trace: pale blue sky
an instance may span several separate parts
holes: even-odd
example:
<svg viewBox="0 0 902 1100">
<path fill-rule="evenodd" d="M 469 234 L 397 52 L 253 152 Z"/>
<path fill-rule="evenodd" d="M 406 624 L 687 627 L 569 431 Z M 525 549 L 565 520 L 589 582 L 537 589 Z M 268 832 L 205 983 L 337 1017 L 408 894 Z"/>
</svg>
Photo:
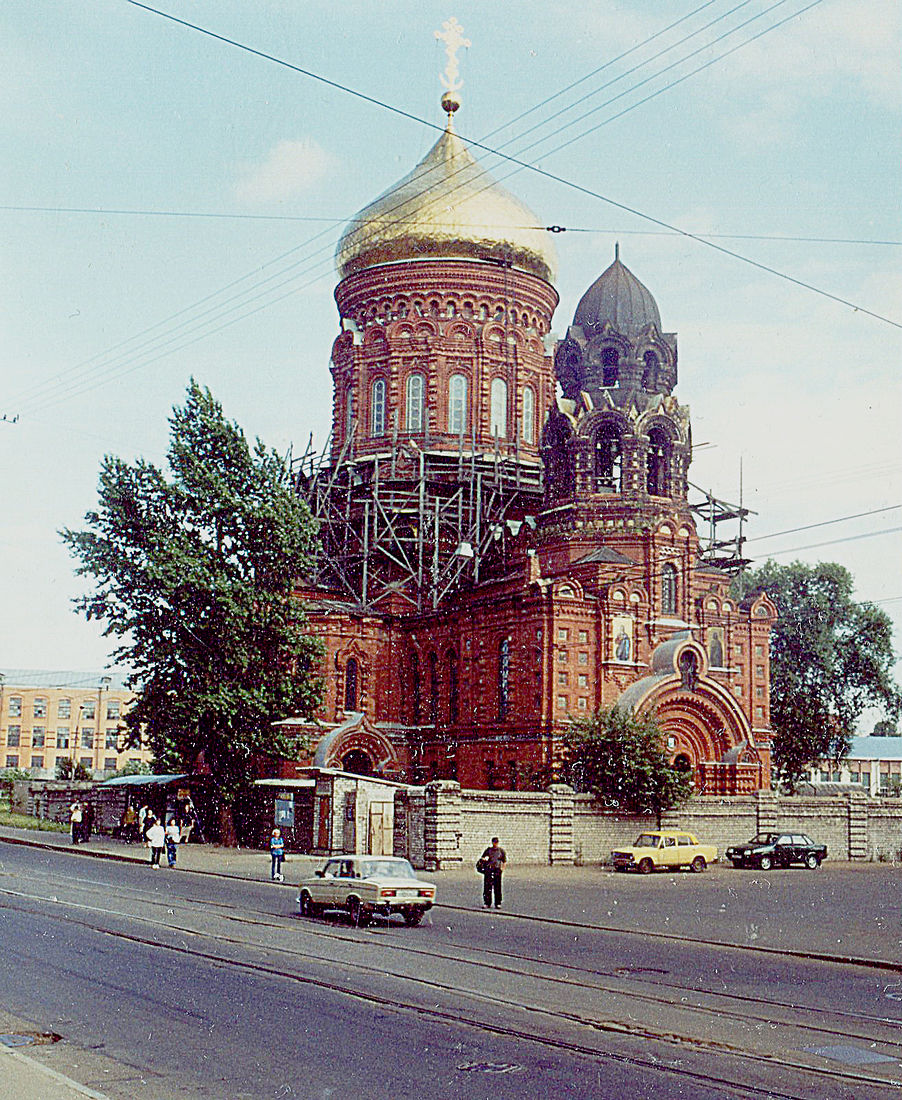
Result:
<svg viewBox="0 0 902 1100">
<path fill-rule="evenodd" d="M 29 2 L 0 10 L 0 131 L 2 138 L 3 311 L 0 413 L 20 420 L 0 424 L 4 506 L 0 538 L 0 667 L 82 667 L 102 664 L 109 646 L 69 608 L 79 588 L 55 531 L 78 523 L 94 501 L 99 460 L 106 451 L 163 460 L 169 411 L 193 374 L 221 399 L 229 415 L 279 449 L 326 438 L 331 394 L 327 360 L 336 327 L 332 252 L 343 221 L 410 169 L 436 139 L 434 130 L 119 0 Z M 454 14 L 473 45 L 460 57 L 464 91 L 457 129 L 628 206 L 694 233 L 900 241 L 900 55 L 902 20 L 896 0 L 822 0 L 803 13 L 807 0 L 622 0 L 616 3 L 319 3 L 168 0 L 165 11 L 440 125 L 440 75 L 446 60 L 433 32 Z M 902 485 L 901 329 L 654 226 L 562 184 L 520 169 L 505 184 L 533 207 L 540 225 L 560 224 L 557 332 L 563 334 L 583 289 L 609 264 L 618 238 L 623 260 L 656 296 L 665 328 L 679 333 L 681 400 L 690 404 L 698 450 L 690 477 L 727 497 L 736 496 L 741 456 L 753 537 L 894 506 L 896 510 L 748 545 L 758 555 L 831 541 L 778 559 L 839 560 L 853 570 L 861 599 L 874 599 L 902 622 Z M 902 323 L 899 245 L 719 238 L 715 242 L 887 318 Z M 736 45 L 736 52 L 586 135 L 586 131 Z M 513 125 L 508 122 L 609 61 L 610 67 Z M 253 216 L 219 218 L 71 212 L 73 208 Z M 513 170 L 495 157 L 478 154 L 500 179 Z M 723 34 L 723 40 L 663 73 L 662 69 Z M 802 13 L 750 44 L 748 38 L 796 12 Z M 615 96 L 621 96 L 574 127 L 571 120 Z M 237 279 L 232 290 L 193 307 Z"/>
</svg>

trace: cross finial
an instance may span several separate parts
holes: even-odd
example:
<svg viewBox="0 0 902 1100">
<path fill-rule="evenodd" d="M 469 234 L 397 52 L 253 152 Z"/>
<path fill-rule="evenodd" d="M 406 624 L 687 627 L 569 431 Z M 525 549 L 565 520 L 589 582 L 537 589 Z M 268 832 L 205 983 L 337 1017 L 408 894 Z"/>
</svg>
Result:
<svg viewBox="0 0 902 1100">
<path fill-rule="evenodd" d="M 458 51 L 461 47 L 469 47 L 472 42 L 463 36 L 463 29 L 454 16 L 442 23 L 442 31 L 435 31 L 435 38 L 444 42 L 447 60 L 445 71 L 440 77 L 447 92 L 455 92 L 463 86 L 459 76 Z"/>
</svg>

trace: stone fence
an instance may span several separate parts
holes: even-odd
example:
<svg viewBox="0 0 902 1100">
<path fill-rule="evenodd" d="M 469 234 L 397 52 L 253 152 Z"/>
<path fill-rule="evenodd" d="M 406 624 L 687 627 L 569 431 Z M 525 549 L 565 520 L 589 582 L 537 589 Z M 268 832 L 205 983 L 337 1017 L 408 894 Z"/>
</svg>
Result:
<svg viewBox="0 0 902 1100">
<path fill-rule="evenodd" d="M 394 854 L 408 856 L 417 866 L 436 871 L 474 864 L 492 836 L 499 836 L 512 864 L 585 864 L 607 862 L 612 848 L 632 841 L 642 829 L 673 826 L 695 833 L 701 842 L 715 844 L 721 853 L 730 845 L 748 839 L 759 831 L 803 832 L 828 845 L 829 858 L 840 860 L 902 859 L 902 800 L 870 797 L 859 791 L 827 796 L 781 796 L 767 790 L 741 796 L 697 797 L 679 812 L 660 817 L 623 815 L 600 809 L 591 796 L 575 794 L 570 787 L 555 784 L 546 793 L 462 790 L 454 781 L 436 781 L 423 788 L 399 788 L 394 795 Z"/>
</svg>

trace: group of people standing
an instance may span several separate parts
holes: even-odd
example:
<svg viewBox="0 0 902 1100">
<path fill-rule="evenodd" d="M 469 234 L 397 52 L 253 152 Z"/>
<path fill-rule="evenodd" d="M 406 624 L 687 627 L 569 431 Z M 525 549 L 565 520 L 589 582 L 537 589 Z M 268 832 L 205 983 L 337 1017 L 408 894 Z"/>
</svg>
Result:
<svg viewBox="0 0 902 1100">
<path fill-rule="evenodd" d="M 71 842 L 75 844 L 88 841 L 92 831 L 94 816 L 93 807 L 90 802 L 77 800 L 70 805 L 69 818 L 71 837 Z"/>
<path fill-rule="evenodd" d="M 145 843 L 150 852 L 150 865 L 157 868 L 161 865 L 162 853 L 166 852 L 168 867 L 175 867 L 177 860 L 177 848 L 179 844 L 188 842 L 196 827 L 200 833 L 196 810 L 190 800 L 180 806 L 178 816 L 171 814 L 164 821 L 164 814 L 159 815 L 146 803 L 136 811 L 132 802 L 127 806 L 122 817 L 122 835 L 127 842 L 139 841 Z"/>
<path fill-rule="evenodd" d="M 162 822 L 151 814 L 147 818 L 144 835 L 147 845 L 150 850 L 150 865 L 158 869 L 161 864 L 161 858 L 165 848 L 169 868 L 175 867 L 177 858 L 177 847 L 180 841 L 181 830 L 174 816 L 170 817 L 165 827 Z"/>
</svg>

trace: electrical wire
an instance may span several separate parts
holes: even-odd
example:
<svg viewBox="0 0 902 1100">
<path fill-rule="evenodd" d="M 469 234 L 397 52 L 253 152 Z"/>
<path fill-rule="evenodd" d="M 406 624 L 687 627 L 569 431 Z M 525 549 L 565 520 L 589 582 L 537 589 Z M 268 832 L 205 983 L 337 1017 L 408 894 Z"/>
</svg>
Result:
<svg viewBox="0 0 902 1100">
<path fill-rule="evenodd" d="M 327 223 L 335 226 L 348 224 L 347 217 L 249 214 L 230 212 L 119 209 L 100 207 L 61 207 L 0 205 L 0 211 L 60 214 L 85 214 L 101 216 L 117 215 L 183 218 L 248 220 Z M 813 236 L 797 236 L 781 234 L 717 233 L 697 231 L 694 235 L 707 239 L 725 239 L 796 243 L 845 244 L 863 246 L 902 246 L 902 240 Z M 621 227 L 585 227 L 568 225 L 554 227 L 559 232 L 620 236 L 673 237 L 673 232 L 660 230 L 638 230 Z M 541 231 L 549 228 L 538 224 L 524 224 L 513 228 L 528 231 Z M 439 227 L 444 223 L 435 222 Z"/>
<path fill-rule="evenodd" d="M 284 64 L 288 67 L 293 69 L 306 75 L 311 76 L 316 79 L 321 79 L 331 86 L 340 88 L 354 95 L 358 95 L 359 97 L 378 104 L 378 105 L 383 106 L 407 117 L 415 117 L 406 112 L 400 111 L 400 109 L 392 108 L 388 105 L 375 100 L 371 97 L 365 96 L 361 93 L 357 93 L 353 89 L 349 89 L 332 81 L 329 81 L 325 78 L 319 78 L 316 74 L 312 74 L 307 71 L 302 69 L 298 66 L 294 66 L 287 62 L 284 62 L 280 59 L 274 58 L 270 55 L 266 55 L 249 47 L 246 47 L 229 39 L 225 39 L 221 36 L 217 35 L 213 32 L 208 32 L 205 28 L 200 28 L 193 24 L 190 24 L 185 21 L 169 16 L 168 13 L 161 12 L 157 9 L 152 8 L 148 5 L 138 3 L 137 0 L 127 0 L 127 2 L 133 5 L 163 16 L 165 18 L 170 18 L 175 22 L 188 26 L 192 29 L 198 30 L 213 37 L 226 42 L 231 45 L 235 45 L 239 48 L 246 49 L 250 52 L 274 61 L 280 64 Z M 568 186 L 573 186 L 580 190 L 593 195 L 603 201 L 613 202 L 604 196 L 573 184 L 559 177 L 554 176 L 540 169 L 536 169 L 535 167 L 524 162 L 522 163 L 518 162 L 516 158 L 513 158 L 506 155 L 497 150 L 493 150 L 479 142 L 471 142 L 471 144 L 475 144 L 476 146 L 488 149 L 488 151 L 505 159 L 518 164 L 518 170 L 521 168 L 532 168 L 532 169 L 540 172 L 540 174 L 548 175 L 552 178 L 556 179 L 560 182 Z M 750 263 L 764 270 L 769 271 L 782 277 L 787 278 L 791 281 L 796 283 L 809 289 L 815 290 L 815 292 L 824 294 L 826 296 L 834 299 L 852 307 L 861 309 L 861 307 L 855 307 L 854 303 L 851 303 L 837 297 L 819 289 L 811 286 L 811 284 L 803 283 L 799 280 L 796 280 L 789 276 L 786 276 L 765 265 L 759 264 L 757 262 L 741 256 L 737 253 L 733 253 L 729 250 L 719 248 L 713 244 L 708 246 L 713 247 L 730 255 L 734 255 L 738 258 Z M 668 232 L 690 237 L 692 239 L 698 240 L 702 243 L 710 243 L 704 240 L 704 235 L 696 235 L 688 233 L 673 226 L 670 226 L 665 223 L 655 219 L 648 218 L 648 215 L 643 215 L 639 212 L 626 207 L 621 204 L 613 203 L 613 205 L 617 206 L 641 217 L 644 217 L 652 221 L 665 227 Z M 815 4 L 821 2 L 821 0 L 813 0 L 815 1 L 799 12 L 797 12 L 769 28 L 755 36 L 755 38 L 759 37 L 763 34 L 787 21 L 789 18 L 793 18 L 797 15 L 800 14 L 809 8 L 815 6 Z M 211 335 L 215 332 L 220 331 L 222 327 L 227 327 L 235 321 L 228 321 L 226 324 L 206 333 L 205 335 Z M 419 120 L 431 128 L 435 129 L 439 129 L 440 127 L 425 120 Z M 180 328 L 185 326 L 185 324 L 192 324 L 196 323 L 196 319 L 192 318 L 190 321 L 186 322 L 179 326 Z M 772 9 L 766 9 L 769 11 L 785 2 L 785 0 L 780 0 L 777 4 L 772 5 Z M 175 339 L 171 339 L 161 346 L 164 348 L 173 343 Z M 166 322 L 159 322 L 156 326 L 152 326 L 151 329 L 144 331 L 146 332 L 158 327 Z M 111 369 L 117 369 L 114 367 L 111 368 L 109 363 L 102 368 L 108 371 Z M 282 283 L 270 289 L 275 290 L 286 284 Z M 205 313 L 213 312 L 220 307 L 214 307 L 210 310 L 205 311 Z M 173 316 L 177 316 L 182 313 L 186 312 L 195 307 L 188 307 L 188 309 L 184 311 L 180 311 L 180 313 Z M 246 315 L 249 316 L 259 311 L 255 309 Z M 180 349 L 172 349 L 168 352 L 163 353 L 165 354 L 170 354 L 174 351 Z M 653 94 L 662 94 L 660 93 L 667 89 L 661 89 Z M 250 301 L 256 301 L 261 295 L 257 295 L 256 297 L 251 299 Z M 571 140 L 563 144 L 570 144 L 574 140 L 579 140 L 577 139 L 569 139 Z M 605 125 L 609 120 L 605 120 L 598 125 Z M 132 342 L 132 340 L 136 338 L 131 338 L 131 340 L 122 342 L 123 344 Z M 280 273 L 277 272 L 276 275 L 271 277 L 271 279 L 277 278 Z M 285 296 L 281 296 L 274 301 L 278 302 Z M 230 285 L 235 285 L 242 280 L 237 280 Z M 207 297 L 211 298 L 216 296 L 217 292 Z M 184 346 L 189 346 L 190 344 L 195 342 L 195 340 L 191 340 L 188 345 L 181 345 Z M 72 394 L 66 393 L 61 396 L 67 397 Z M 735 52 L 736 49 L 741 47 L 734 47 L 734 49 L 728 52 Z M 100 358 L 109 353 L 100 353 Z M 692 74 L 688 74 L 680 80 L 685 79 Z M 650 96 L 641 102 L 646 102 L 649 98 L 654 98 Z M 83 387 L 77 392 L 85 392 Z M 133 358 L 127 361 L 129 363 L 134 362 Z M 862 310 L 863 312 L 870 313 L 870 311 Z M 96 384 L 103 384 L 102 380 Z M 93 385 L 87 388 L 95 388 L 95 386 Z M 303 243 L 299 248 L 299 249 L 304 247 Z M 233 309 L 225 312 L 227 313 L 233 311 Z M 733 31 L 727 33 L 734 33 L 736 27 Z M 302 277 L 303 272 L 302 274 L 295 277 Z M 597 130 L 598 126 L 592 127 Z M 697 49 L 694 53 L 700 52 Z M 667 67 L 672 69 L 672 65 Z M 885 317 L 880 319 L 887 320 Z M 755 39 L 750 39 L 747 41 L 751 41 Z M 308 244 L 313 242 L 304 242 Z M 647 81 L 642 82 L 647 84 Z M 240 307 L 232 307 L 234 308 L 241 308 Z M 727 37 L 724 35 L 720 37 Z M 712 61 L 707 64 L 713 63 Z M 890 321 L 889 323 L 895 323 Z M 117 345 L 118 347 L 123 345 Z M 638 106 L 639 104 L 633 105 Z M 562 148 L 563 146 L 558 147 Z"/>
<path fill-rule="evenodd" d="M 166 324 L 168 320 L 172 320 L 189 312 L 198 305 L 218 296 L 218 294 L 241 282 L 246 277 L 241 277 L 230 284 L 219 292 L 215 292 L 208 296 L 199 303 L 195 303 L 196 306 L 188 307 L 172 315 L 167 319 L 152 326 L 140 333 L 135 337 L 130 338 L 117 344 L 113 348 L 94 356 L 75 367 L 63 372 L 51 381 L 55 382 L 62 377 L 63 381 L 59 382 L 57 387 L 62 386 L 66 387 L 61 394 L 55 395 L 61 399 L 66 398 L 72 395 L 72 386 L 76 386 L 76 392 L 86 392 L 90 389 L 96 388 L 94 381 L 89 387 L 76 382 L 71 385 L 66 384 L 65 377 L 71 372 L 73 372 L 91 363 L 104 358 L 113 351 L 127 344 L 132 343 L 142 335 Z M 203 317 L 208 316 L 220 309 L 219 317 L 223 317 L 233 312 L 236 307 L 226 310 L 222 310 L 221 306 L 241 296 L 239 295 L 234 295 L 220 305 L 213 306 L 192 318 L 182 322 L 172 331 L 175 332 L 187 326 L 192 326 Z M 34 386 L 27 391 L 28 397 L 35 405 L 40 401 L 42 407 L 46 407 L 48 399 L 46 395 L 46 390 L 48 383 L 39 383 L 37 387 L 37 393 Z M 293 268 L 298 266 L 302 263 L 310 261 L 323 252 L 325 248 L 320 248 L 314 255 L 298 261 L 271 276 L 267 279 L 255 285 L 258 286 L 263 286 L 291 270 Z M 104 363 L 106 364 L 99 364 L 86 373 L 89 375 L 94 374 L 98 371 L 104 371 L 104 377 L 96 384 L 102 384 L 111 374 L 115 374 L 117 368 L 117 364 Z M 121 365 L 126 366 L 135 362 L 135 354 L 149 345 L 155 343 L 156 337 L 152 340 L 147 340 L 142 344 L 132 348 L 128 353 L 122 353 L 131 356 Z M 274 261 L 270 261 L 270 264 L 264 266 L 271 266 L 271 264 L 286 257 L 296 251 L 303 249 L 306 244 L 311 244 L 323 236 L 323 231 L 312 238 L 279 257 Z M 163 352 L 163 354 L 171 354 L 182 348 L 172 348 L 171 345 L 175 342 L 172 338 L 159 345 L 161 351 L 165 348 L 170 347 L 169 351 Z M 208 331 L 208 336 L 221 330 L 219 327 Z M 286 284 L 286 280 L 270 289 L 275 290 Z M 297 274 L 296 278 L 301 278 L 306 272 L 301 271 Z M 297 289 L 303 289 L 307 286 L 311 285 L 309 281 Z M 247 316 L 253 315 L 259 310 L 254 308 Z M 256 301 L 261 295 L 256 295 L 249 301 Z M 274 300 L 274 303 L 282 300 L 284 296 L 280 296 L 279 298 Z M 404 203 L 399 203 L 394 209 L 399 209 Z M 719 21 L 715 19 L 712 23 L 706 24 L 706 28 L 712 25 L 713 22 Z M 150 365 L 150 362 L 157 361 L 154 359 L 149 361 L 146 365 Z M 729 12 L 719 18 L 726 18 Z M 229 322 L 223 327 L 227 327 L 233 322 Z M 191 340 L 189 344 L 196 342 L 195 340 Z M 353 225 L 353 219 L 348 223 Z M 561 128 L 558 128 L 555 133 L 559 132 Z M 250 290 L 256 289 L 256 287 L 251 287 Z M 651 38 L 657 37 L 655 34 Z M 398 219 L 399 223 L 403 219 Z M 146 7 L 146 5 L 137 5 L 142 6 Z M 391 210 L 386 213 L 390 214 Z M 433 124 L 429 124 L 436 128 Z M 215 319 L 211 317 L 211 321 Z"/>
<path fill-rule="evenodd" d="M 790 534 L 797 533 L 825 526 L 871 516 L 900 509 L 902 505 L 893 505 L 856 514 L 828 520 L 745 539 L 745 542 L 755 542 Z"/>
<path fill-rule="evenodd" d="M 819 543 L 779 550 L 768 551 L 768 556 L 772 557 L 835 545 L 863 540 L 902 532 L 902 526 L 900 526 L 873 532 L 868 532 L 853 536 L 831 540 Z"/>
</svg>

